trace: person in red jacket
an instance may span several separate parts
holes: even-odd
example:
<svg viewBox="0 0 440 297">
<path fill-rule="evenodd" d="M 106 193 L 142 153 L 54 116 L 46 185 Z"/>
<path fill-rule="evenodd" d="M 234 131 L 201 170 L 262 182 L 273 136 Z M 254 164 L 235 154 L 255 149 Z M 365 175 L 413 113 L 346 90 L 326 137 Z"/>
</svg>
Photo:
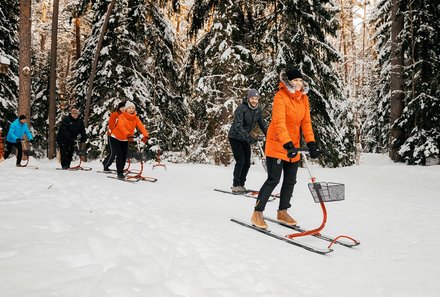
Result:
<svg viewBox="0 0 440 297">
<path fill-rule="evenodd" d="M 266 229 L 267 225 L 264 219 L 263 212 L 266 204 L 272 192 L 278 184 L 280 180 L 282 171 L 284 175 L 280 194 L 279 207 L 277 214 L 277 220 L 289 225 L 296 225 L 297 222 L 286 212 L 291 206 L 290 202 L 296 181 L 296 177 L 300 159 L 297 148 L 300 146 L 300 139 L 301 131 L 309 148 L 311 157 L 316 159 L 319 155 L 319 151 L 316 145 L 311 120 L 308 96 L 304 90 L 304 85 L 301 72 L 297 69 L 291 69 L 283 73 L 281 71 L 279 89 L 274 98 L 272 113 L 272 119 L 268 129 L 265 150 L 268 177 L 260 190 L 251 220 L 254 225 L 259 228 Z"/>
<path fill-rule="evenodd" d="M 116 162 L 117 172 L 118 178 L 123 179 L 124 177 L 123 172 L 127 157 L 128 147 L 128 142 L 133 140 L 134 130 L 136 129 L 143 134 L 142 142 L 146 143 L 149 137 L 148 132 L 140 120 L 137 116 L 135 106 L 131 101 L 127 101 L 125 105 L 126 110 L 120 114 L 117 119 L 115 127 L 112 129 L 111 134 L 110 140 L 115 151 L 116 157 Z"/>
<path fill-rule="evenodd" d="M 108 124 L 108 133 L 107 131 L 108 139 L 109 153 L 104 160 L 102 164 L 103 164 L 103 170 L 106 171 L 110 171 L 110 169 L 109 168 L 114 161 L 116 156 L 115 152 L 115 148 L 112 145 L 111 138 L 112 130 L 115 128 L 118 117 L 125 111 L 125 106 L 126 102 L 120 102 L 113 111 L 110 115 L 109 121 Z"/>
</svg>

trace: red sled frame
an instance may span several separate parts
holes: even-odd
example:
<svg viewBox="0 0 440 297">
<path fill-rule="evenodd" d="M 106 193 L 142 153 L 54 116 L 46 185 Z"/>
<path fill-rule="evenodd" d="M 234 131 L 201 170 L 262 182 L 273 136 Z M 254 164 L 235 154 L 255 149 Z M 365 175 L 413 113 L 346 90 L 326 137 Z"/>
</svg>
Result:
<svg viewBox="0 0 440 297">
<path fill-rule="evenodd" d="M 141 156 L 140 165 L 140 170 L 129 170 L 131 163 L 129 159 L 128 162 L 128 166 L 124 171 L 128 172 L 126 173 L 128 174 L 124 177 L 127 179 L 134 179 L 151 182 L 155 182 L 159 179 L 152 177 L 146 176 L 142 176 L 142 174 L 144 167 L 144 162 L 142 157 L 140 147 L 138 139 L 137 142 L 136 140 L 138 152 L 139 152 Z M 128 175 L 131 173 L 135 173 L 135 175 Z"/>
<path fill-rule="evenodd" d="M 286 235 L 287 238 L 292 239 L 298 237 L 306 236 L 311 235 L 320 235 L 320 231 L 323 230 L 327 221 L 327 211 L 325 206 L 324 201 L 319 191 L 317 191 L 318 196 L 320 205 L 322 210 L 323 216 L 322 222 L 320 226 L 314 229 L 299 233 L 295 233 Z M 306 151 L 299 150 L 302 155 L 304 162 L 309 173 L 313 186 L 316 186 L 316 177 L 314 177 L 309 166 L 306 154 Z M 340 235 L 333 239 L 333 240 L 328 246 L 329 249 L 338 239 L 343 238 L 349 239 L 355 243 L 353 246 L 359 245 L 360 243 L 359 241 L 349 236 L 345 235 Z"/>
</svg>

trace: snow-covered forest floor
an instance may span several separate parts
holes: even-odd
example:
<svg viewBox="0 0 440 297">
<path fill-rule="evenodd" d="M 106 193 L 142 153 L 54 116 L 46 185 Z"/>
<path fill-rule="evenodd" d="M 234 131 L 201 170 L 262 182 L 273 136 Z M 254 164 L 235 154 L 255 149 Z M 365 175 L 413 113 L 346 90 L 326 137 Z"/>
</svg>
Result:
<svg viewBox="0 0 440 297">
<path fill-rule="evenodd" d="M 39 170 L 15 167 L 14 158 L 0 163 L 0 297 L 47 297 L 51 296 L 78 297 L 184 296 L 193 297 L 277 297 L 281 296 L 376 297 L 436 297 L 439 293 L 440 262 L 437 255 L 440 248 L 438 233 L 440 218 L 440 166 L 425 167 L 396 164 L 383 155 L 367 154 L 362 156 L 362 165 L 335 169 L 311 166 L 319 181 L 340 182 L 346 185 L 346 201 L 327 203 L 328 221 L 323 233 L 330 235 L 349 235 L 361 241 L 361 245 L 352 249 L 335 245 L 333 253 L 323 257 L 230 222 L 232 216 L 249 222 L 255 200 L 248 198 L 213 192 L 214 188 L 228 189 L 231 185 L 233 167 L 187 164 L 167 164 L 167 169 L 146 167 L 144 174 L 159 178 L 156 183 L 140 182 L 131 184 L 108 178 L 95 170 L 102 170 L 99 161 L 88 163 L 94 171 L 56 171 L 57 162 L 31 159 L 31 164 L 39 166 Z M 303 228 L 319 227 L 322 216 L 319 204 L 314 203 L 307 187 L 308 175 L 306 169 L 300 168 L 290 212 Z M 265 173 L 258 161 L 250 169 L 247 188 L 259 189 L 265 179 Z M 274 217 L 278 206 L 276 201 L 268 203 L 265 214 Z M 315 238 L 300 238 L 304 242 L 325 247 L 328 243 Z M 278 232 L 291 233 L 276 226 L 269 226 Z"/>
</svg>

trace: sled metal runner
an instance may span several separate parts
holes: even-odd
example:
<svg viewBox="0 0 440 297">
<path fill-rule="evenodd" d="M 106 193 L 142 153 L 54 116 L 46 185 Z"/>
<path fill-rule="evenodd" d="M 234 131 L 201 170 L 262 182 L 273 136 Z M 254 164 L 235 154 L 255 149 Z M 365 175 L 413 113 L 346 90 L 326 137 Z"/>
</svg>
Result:
<svg viewBox="0 0 440 297">
<path fill-rule="evenodd" d="M 322 240 L 337 244 L 347 247 L 354 247 L 360 245 L 360 242 L 353 239 L 352 238 L 353 242 L 344 242 L 339 240 L 340 236 L 333 238 L 327 235 L 325 235 L 318 233 L 316 233 L 311 235 Z M 277 224 L 291 229 L 302 233 L 309 231 L 298 226 L 292 226 L 278 221 L 272 218 L 266 217 L 264 217 L 264 219 L 270 222 L 276 223 Z"/>
<path fill-rule="evenodd" d="M 245 192 L 241 193 L 235 193 L 231 191 L 224 190 L 218 189 L 214 189 L 214 191 L 220 192 L 222 193 L 229 194 L 237 196 L 242 196 L 254 199 L 258 199 L 257 198 L 259 191 L 251 190 L 246 190 Z M 279 196 L 277 195 L 271 195 L 270 199 L 268 200 L 269 202 L 273 201 L 277 198 L 279 198 Z"/>
<path fill-rule="evenodd" d="M 333 249 L 329 248 L 320 248 L 294 240 L 282 235 L 272 232 L 269 230 L 262 229 L 255 226 L 234 218 L 232 218 L 231 221 L 259 232 L 269 236 L 285 242 L 296 246 L 304 249 L 311 252 L 323 255 L 333 252 Z"/>
<path fill-rule="evenodd" d="M 81 166 L 82 162 L 81 157 L 79 160 L 79 164 L 77 166 L 71 167 L 65 169 L 61 168 L 56 168 L 56 170 L 74 171 L 80 171 L 78 170 L 86 171 L 90 171 L 93 169 L 90 167 Z"/>
<path fill-rule="evenodd" d="M 79 164 L 77 166 L 71 167 L 70 166 L 69 170 L 73 170 L 73 171 L 77 170 L 90 171 L 93 169 L 90 167 L 81 166 L 82 162 L 81 156 L 79 159 Z"/>
<path fill-rule="evenodd" d="M 117 172 L 117 171 L 112 169 L 112 170 L 107 171 L 101 170 L 96 171 L 97 173 L 112 174 L 116 174 Z"/>
<path fill-rule="evenodd" d="M 122 182 L 135 183 L 139 181 L 139 179 L 128 179 L 127 177 L 121 178 L 116 177 L 118 176 L 108 176 L 106 177 L 110 178 L 122 181 Z"/>
</svg>

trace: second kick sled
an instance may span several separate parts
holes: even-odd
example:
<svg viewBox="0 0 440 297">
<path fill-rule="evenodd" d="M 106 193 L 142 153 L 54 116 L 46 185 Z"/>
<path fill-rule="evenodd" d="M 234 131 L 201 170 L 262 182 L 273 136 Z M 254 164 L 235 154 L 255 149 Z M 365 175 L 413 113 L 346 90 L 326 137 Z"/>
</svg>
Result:
<svg viewBox="0 0 440 297">
<path fill-rule="evenodd" d="M 118 179 L 122 181 L 128 182 L 132 182 L 145 181 L 154 183 L 158 180 L 157 178 L 148 176 L 144 176 L 142 175 L 144 167 L 144 163 L 141 152 L 139 141 L 139 139 L 136 140 L 137 148 L 138 152 L 141 157 L 140 158 L 140 168 L 139 170 L 135 170 L 129 169 L 131 164 L 130 160 L 128 160 L 128 167 L 124 170 L 125 174 L 124 178 L 120 178 L 113 176 L 108 176 L 108 178 Z"/>
<path fill-rule="evenodd" d="M 359 241 L 349 236 L 344 235 L 340 235 L 336 237 L 327 236 L 320 233 L 324 229 L 327 219 L 327 211 L 324 203 L 336 201 L 340 201 L 345 199 L 345 184 L 325 182 L 316 182 L 316 179 L 313 175 L 309 166 L 306 155 L 307 149 L 299 149 L 300 152 L 303 158 L 304 163 L 309 173 L 312 182 L 308 184 L 309 189 L 313 197 L 315 202 L 320 204 L 322 210 L 323 216 L 322 222 L 320 226 L 314 229 L 304 229 L 298 226 L 291 226 L 281 223 L 274 219 L 265 217 L 268 222 L 277 224 L 297 232 L 289 234 L 286 235 L 278 234 L 266 229 L 261 229 L 253 225 L 234 218 L 231 219 L 231 221 L 243 226 L 250 228 L 272 237 L 315 253 L 322 254 L 327 254 L 334 251 L 332 248 L 333 244 L 338 244 L 350 248 L 361 244 Z M 301 242 L 295 239 L 306 236 L 312 236 L 331 243 L 326 247 L 317 247 Z"/>
</svg>

